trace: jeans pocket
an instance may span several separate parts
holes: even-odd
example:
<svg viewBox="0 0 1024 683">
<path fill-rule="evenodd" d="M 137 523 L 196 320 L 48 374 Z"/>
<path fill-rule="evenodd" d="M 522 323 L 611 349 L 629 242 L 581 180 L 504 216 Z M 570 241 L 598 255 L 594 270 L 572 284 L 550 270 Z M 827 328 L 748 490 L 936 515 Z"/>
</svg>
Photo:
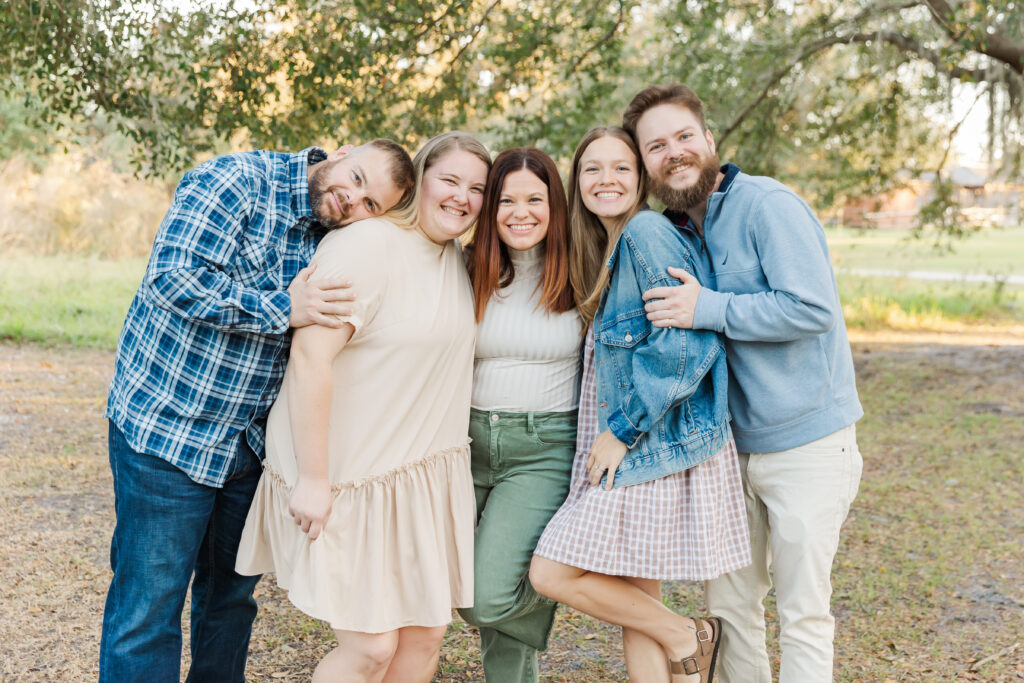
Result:
<svg viewBox="0 0 1024 683">
<path fill-rule="evenodd" d="M 543 427 L 539 427 L 535 429 L 533 435 L 535 439 L 544 445 L 551 446 L 575 446 L 577 433 L 575 426 L 570 427 L 559 427 L 555 428 Z"/>
</svg>

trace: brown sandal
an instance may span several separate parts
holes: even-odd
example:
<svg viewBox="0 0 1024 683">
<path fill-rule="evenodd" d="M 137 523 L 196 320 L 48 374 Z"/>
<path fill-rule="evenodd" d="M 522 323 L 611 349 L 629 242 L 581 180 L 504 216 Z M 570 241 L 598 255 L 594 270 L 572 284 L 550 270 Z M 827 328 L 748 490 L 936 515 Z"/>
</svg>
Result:
<svg viewBox="0 0 1024 683">
<path fill-rule="evenodd" d="M 706 620 L 694 618 L 693 620 L 698 627 L 696 635 L 697 639 L 697 647 L 691 655 L 675 661 L 669 660 L 670 674 L 685 674 L 689 675 L 700 674 L 700 683 L 712 683 L 720 639 L 720 619 L 712 617 Z"/>
</svg>

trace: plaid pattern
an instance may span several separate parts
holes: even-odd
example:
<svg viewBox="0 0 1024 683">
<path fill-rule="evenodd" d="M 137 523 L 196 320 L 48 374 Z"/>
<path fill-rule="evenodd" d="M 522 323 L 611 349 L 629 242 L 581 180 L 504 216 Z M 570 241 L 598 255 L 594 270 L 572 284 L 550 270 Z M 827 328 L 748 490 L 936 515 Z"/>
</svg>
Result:
<svg viewBox="0 0 1024 683">
<path fill-rule="evenodd" d="M 286 287 L 312 256 L 324 231 L 310 212 L 307 167 L 327 157 L 323 150 L 310 148 L 294 155 L 261 151 L 216 157 L 186 174 L 177 187 L 172 205 L 161 223 L 142 284 L 133 299 L 119 341 L 115 369 L 105 415 L 115 423 L 135 451 L 155 455 L 184 470 L 196 483 L 223 486 L 244 433 L 255 453 L 263 454 L 265 417 L 280 388 L 287 358 L 290 302 Z"/>
<path fill-rule="evenodd" d="M 706 580 L 748 565 L 751 561 L 749 535 L 736 449 L 732 440 L 711 459 L 685 471 L 648 482 L 607 491 L 590 485 L 585 466 L 590 447 L 599 432 L 595 375 L 593 328 L 588 331 L 585 347 L 578 422 L 577 447 L 569 496 L 546 527 L 534 553 L 567 565 L 603 574 L 665 580 Z"/>
</svg>

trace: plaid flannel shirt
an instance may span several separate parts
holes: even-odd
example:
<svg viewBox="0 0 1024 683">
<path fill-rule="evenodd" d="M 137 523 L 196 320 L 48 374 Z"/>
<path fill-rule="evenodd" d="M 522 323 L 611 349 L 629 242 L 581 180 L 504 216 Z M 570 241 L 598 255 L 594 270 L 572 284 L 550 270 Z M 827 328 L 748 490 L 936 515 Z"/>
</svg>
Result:
<svg viewBox="0 0 1024 683">
<path fill-rule="evenodd" d="M 260 151 L 216 157 L 186 174 L 177 187 L 173 202 L 157 233 L 145 276 L 132 302 L 119 341 L 114 373 L 105 414 L 119 427 L 134 450 L 160 457 L 183 470 L 197 483 L 219 487 L 224 484 L 243 437 L 262 456 L 265 439 L 265 418 L 281 387 L 289 344 L 290 297 L 286 289 L 299 270 L 308 264 L 324 232 L 310 211 L 307 166 L 327 157 L 323 150 L 311 148 L 295 154 Z"/>
</svg>

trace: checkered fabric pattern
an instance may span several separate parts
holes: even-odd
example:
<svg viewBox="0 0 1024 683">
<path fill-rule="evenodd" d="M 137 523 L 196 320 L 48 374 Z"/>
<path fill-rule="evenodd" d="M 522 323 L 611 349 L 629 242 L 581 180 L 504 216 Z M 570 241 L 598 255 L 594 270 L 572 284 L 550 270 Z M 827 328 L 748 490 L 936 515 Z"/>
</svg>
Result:
<svg viewBox="0 0 1024 683">
<path fill-rule="evenodd" d="M 287 287 L 300 269 L 308 264 L 324 231 L 311 212 L 308 190 L 308 165 L 327 158 L 323 150 L 311 148 L 295 154 L 260 151 L 216 157 L 186 174 L 177 187 L 173 201 L 158 231 L 145 276 L 130 306 L 119 343 L 106 412 L 134 450 L 159 457 L 184 470 L 195 482 L 222 487 L 245 433 L 255 453 L 263 454 L 265 417 L 280 388 L 287 358 L 290 303 Z"/>
<path fill-rule="evenodd" d="M 711 459 L 685 471 L 648 482 L 607 491 L 590 485 L 585 466 L 591 445 L 599 433 L 594 357 L 594 340 L 592 327 L 586 337 L 578 423 L 577 444 L 570 494 L 548 524 L 536 548 L 535 554 L 567 565 L 604 574 L 664 580 L 706 580 L 748 565 L 751 561 L 749 535 L 736 449 L 732 440 Z"/>
</svg>

